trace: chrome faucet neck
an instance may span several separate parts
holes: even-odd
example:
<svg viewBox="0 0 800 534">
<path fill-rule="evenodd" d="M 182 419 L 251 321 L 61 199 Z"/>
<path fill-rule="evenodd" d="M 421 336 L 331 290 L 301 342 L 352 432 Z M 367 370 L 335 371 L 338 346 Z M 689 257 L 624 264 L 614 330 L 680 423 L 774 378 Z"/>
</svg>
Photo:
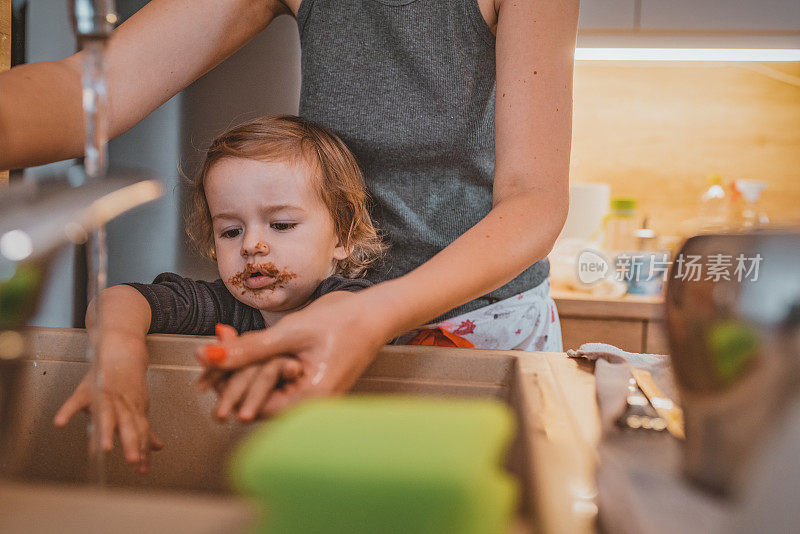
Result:
<svg viewBox="0 0 800 534">
<path fill-rule="evenodd" d="M 109 38 L 118 21 L 118 15 L 116 11 L 114 0 L 70 0 L 70 5 L 74 31 L 79 40 L 86 39 L 105 39 Z"/>
</svg>

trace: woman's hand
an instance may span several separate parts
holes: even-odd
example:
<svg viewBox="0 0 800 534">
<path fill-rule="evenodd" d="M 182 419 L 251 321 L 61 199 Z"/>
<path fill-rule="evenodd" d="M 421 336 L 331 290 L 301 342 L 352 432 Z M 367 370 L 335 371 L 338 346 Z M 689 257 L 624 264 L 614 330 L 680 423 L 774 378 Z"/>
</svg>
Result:
<svg viewBox="0 0 800 534">
<path fill-rule="evenodd" d="M 126 461 L 136 466 L 139 473 L 148 473 L 150 452 L 160 450 L 163 446 L 151 429 L 147 417 L 149 399 L 146 384 L 147 353 L 144 339 L 137 336 L 129 336 L 108 332 L 105 337 L 101 354 L 101 368 L 103 375 L 103 389 L 99 399 L 99 426 L 101 446 L 104 451 L 110 451 L 113 447 L 115 430 L 118 433 Z M 65 426 L 76 412 L 83 410 L 89 412 L 93 409 L 92 403 L 93 372 L 89 371 L 71 396 L 62 406 L 54 418 L 54 424 L 59 427 Z"/>
<path fill-rule="evenodd" d="M 231 370 L 245 367 L 253 363 L 288 355 L 293 356 L 302 363 L 302 374 L 279 389 L 274 388 L 259 412 L 265 416 L 275 415 L 302 399 L 345 392 L 350 389 L 391 335 L 364 299 L 360 298 L 367 290 L 359 293 L 335 292 L 323 296 L 301 310 L 286 316 L 269 329 L 222 340 L 218 344 L 199 347 L 196 356 L 202 364 L 212 369 Z M 245 370 L 247 374 L 236 380 L 254 380 L 254 372 Z M 229 394 L 236 397 L 235 391 Z"/>
</svg>

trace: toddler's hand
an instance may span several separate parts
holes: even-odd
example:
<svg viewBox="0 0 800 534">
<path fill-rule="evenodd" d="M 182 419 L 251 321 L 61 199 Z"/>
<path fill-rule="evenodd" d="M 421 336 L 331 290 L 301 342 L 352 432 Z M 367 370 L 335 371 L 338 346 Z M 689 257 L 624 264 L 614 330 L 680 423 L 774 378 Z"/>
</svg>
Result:
<svg viewBox="0 0 800 534">
<path fill-rule="evenodd" d="M 279 357 L 266 362 L 255 363 L 234 372 L 228 376 L 216 382 L 214 386 L 219 396 L 217 403 L 214 409 L 214 415 L 221 421 L 226 420 L 232 412 L 237 412 L 238 418 L 244 422 L 252 421 L 262 415 L 262 408 L 266 403 L 270 395 L 278 388 L 291 388 L 293 383 L 302 375 L 302 365 L 297 359 L 288 357 Z"/>
<path fill-rule="evenodd" d="M 264 362 L 257 362 L 232 372 L 207 367 L 197 382 L 201 391 L 213 387 L 220 396 L 214 410 L 214 415 L 221 421 L 226 420 L 232 412 L 238 411 L 238 418 L 242 421 L 252 421 L 261 415 L 263 407 L 272 392 L 279 387 L 291 388 L 294 381 L 302 375 L 302 365 L 299 360 L 289 357 L 280 357 Z M 235 329 L 226 325 L 217 325 L 216 335 L 220 342 L 237 336 Z"/>
<path fill-rule="evenodd" d="M 159 450 L 164 446 L 151 430 L 147 417 L 149 401 L 145 379 L 147 357 L 143 339 L 140 347 L 132 340 L 124 340 L 114 348 L 115 341 L 110 339 L 105 348 L 102 361 L 104 387 L 100 399 L 99 418 L 101 447 L 105 451 L 110 451 L 113 447 L 115 430 L 118 433 L 126 461 L 136 465 L 138 472 L 144 474 L 149 470 L 149 452 Z M 86 375 L 70 398 L 64 403 L 54 418 L 54 424 L 59 427 L 65 426 L 77 411 L 91 411 L 92 383 L 92 372 Z M 131 354 L 131 350 L 145 350 L 144 356 Z M 122 349 L 115 352 L 113 348 Z"/>
</svg>

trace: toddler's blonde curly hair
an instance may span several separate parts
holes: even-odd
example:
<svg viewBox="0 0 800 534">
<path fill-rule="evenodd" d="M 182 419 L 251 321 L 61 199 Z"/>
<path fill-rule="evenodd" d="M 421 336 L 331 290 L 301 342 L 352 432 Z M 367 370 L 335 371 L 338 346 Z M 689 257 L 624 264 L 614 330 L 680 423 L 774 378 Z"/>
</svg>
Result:
<svg viewBox="0 0 800 534">
<path fill-rule="evenodd" d="M 258 118 L 232 128 L 215 139 L 207 150 L 201 171 L 190 183 L 189 204 L 185 220 L 187 233 L 201 254 L 216 260 L 211 219 L 204 188 L 205 179 L 214 164 L 225 158 L 245 158 L 263 161 L 286 161 L 307 166 L 313 172 L 317 192 L 331 215 L 339 242 L 352 252 L 346 259 L 337 260 L 336 273 L 351 278 L 363 275 L 368 266 L 383 256 L 387 247 L 373 224 L 367 208 L 368 197 L 362 174 L 354 157 L 345 144 L 334 134 L 325 128 L 303 118 L 287 115 Z"/>
</svg>

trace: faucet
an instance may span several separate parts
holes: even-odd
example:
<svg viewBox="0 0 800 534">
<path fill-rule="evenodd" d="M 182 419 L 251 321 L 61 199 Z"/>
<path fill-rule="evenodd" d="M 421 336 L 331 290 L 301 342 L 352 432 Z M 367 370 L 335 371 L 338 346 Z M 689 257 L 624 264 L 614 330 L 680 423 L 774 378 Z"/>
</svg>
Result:
<svg viewBox="0 0 800 534">
<path fill-rule="evenodd" d="M 18 344 L 8 332 L 21 329 L 34 314 L 49 265 L 57 252 L 70 243 L 81 244 L 87 241 L 92 231 L 103 226 L 123 213 L 160 197 L 164 188 L 158 180 L 144 178 L 140 175 L 119 175 L 110 178 L 88 183 L 80 187 L 72 187 L 67 178 L 50 180 L 45 183 L 28 183 L 12 184 L 0 197 L 0 359 L 13 359 L 19 356 L 14 349 Z"/>
<path fill-rule="evenodd" d="M 25 183 L 13 185 L 0 196 L 0 293 L 0 359 L 14 359 L 19 348 L 18 338 L 11 332 L 25 324 L 33 313 L 47 265 L 54 252 L 67 242 L 85 243 L 92 232 L 126 209 L 160 196 L 160 186 L 155 182 L 143 182 L 135 188 L 130 178 L 113 180 L 100 184 L 96 183 L 73 189 L 66 182 L 76 183 L 74 172 L 69 179 L 45 184 Z M 73 29 L 81 47 L 85 47 L 87 40 L 105 40 L 110 37 L 118 20 L 114 0 L 69 0 Z M 123 202 L 120 195 L 129 195 Z M 130 195 L 135 190 L 139 195 Z"/>
<path fill-rule="evenodd" d="M 86 180 L 102 179 L 106 171 L 107 163 L 105 145 L 107 141 L 107 126 L 106 122 L 108 104 L 106 82 L 105 47 L 118 21 L 114 0 L 68 0 L 73 29 L 79 46 L 84 52 L 82 62 L 82 102 L 84 111 L 85 133 L 85 151 L 84 166 Z"/>
<path fill-rule="evenodd" d="M 91 182 L 79 187 L 72 187 L 67 178 L 40 183 L 13 184 L 0 195 L 0 454 L 5 453 L 6 426 L 22 368 L 21 357 L 27 352 L 23 328 L 36 311 L 49 267 L 59 251 L 68 244 L 84 244 L 96 229 L 101 228 L 119 215 L 158 198 L 163 194 L 163 187 L 159 181 L 137 175 L 117 176 Z"/>
<path fill-rule="evenodd" d="M 75 33 L 80 43 L 85 39 L 106 39 L 110 37 L 113 30 L 118 21 L 118 16 L 116 12 L 114 0 L 69 0 L 71 5 L 71 16 Z"/>
<path fill-rule="evenodd" d="M 54 255 L 69 243 L 82 244 L 86 242 L 92 231 L 103 226 L 124 212 L 161 197 L 163 188 L 158 180 L 143 179 L 141 175 L 118 176 L 89 183 L 80 187 L 72 187 L 67 179 L 59 179 L 41 183 L 24 183 L 11 185 L 0 197 L 0 288 L 0 330 L 19 329 L 29 320 L 36 306 L 38 294 L 48 267 Z M 0 344 L 0 358 L 11 356 Z"/>
</svg>

